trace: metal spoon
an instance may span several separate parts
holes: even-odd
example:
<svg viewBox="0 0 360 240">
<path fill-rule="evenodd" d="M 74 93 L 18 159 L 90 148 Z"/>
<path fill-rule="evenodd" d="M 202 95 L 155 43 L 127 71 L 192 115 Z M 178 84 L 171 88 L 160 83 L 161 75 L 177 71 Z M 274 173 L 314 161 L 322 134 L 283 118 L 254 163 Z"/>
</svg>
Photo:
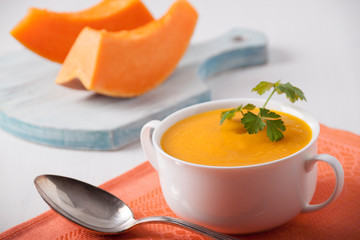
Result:
<svg viewBox="0 0 360 240">
<path fill-rule="evenodd" d="M 57 212 L 74 223 L 91 230 L 99 233 L 110 234 L 119 234 L 129 229 L 138 224 L 149 223 L 165 222 L 178 225 L 182 227 L 190 229 L 217 239 L 238 239 L 233 237 L 219 233 L 201 226 L 190 223 L 183 220 L 165 216 L 157 216 L 147 217 L 140 219 L 135 219 L 131 210 L 123 201 L 111 194 L 99 188 L 78 180 L 61 176 L 51 175 L 42 175 L 35 178 L 34 183 L 38 192 L 48 205 Z"/>
</svg>

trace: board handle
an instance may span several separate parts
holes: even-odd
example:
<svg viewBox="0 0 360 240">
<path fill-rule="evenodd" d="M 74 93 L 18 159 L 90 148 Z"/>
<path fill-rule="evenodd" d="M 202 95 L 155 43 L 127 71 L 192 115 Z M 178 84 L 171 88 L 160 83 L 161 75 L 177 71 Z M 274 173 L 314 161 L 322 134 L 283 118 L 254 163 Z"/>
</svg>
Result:
<svg viewBox="0 0 360 240">
<path fill-rule="evenodd" d="M 200 79 L 204 79 L 214 74 L 235 68 L 263 64 L 267 62 L 267 41 L 265 35 L 259 32 L 250 30 L 234 29 L 215 39 L 205 42 L 191 45 L 179 64 L 179 67 L 194 65 L 197 65 L 197 74 Z"/>
</svg>

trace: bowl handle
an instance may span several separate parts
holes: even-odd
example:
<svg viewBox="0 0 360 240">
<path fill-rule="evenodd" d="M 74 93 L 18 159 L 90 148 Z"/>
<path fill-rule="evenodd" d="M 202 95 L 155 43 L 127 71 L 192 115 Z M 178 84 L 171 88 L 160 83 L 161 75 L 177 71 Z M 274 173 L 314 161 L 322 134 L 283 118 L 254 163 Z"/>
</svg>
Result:
<svg viewBox="0 0 360 240">
<path fill-rule="evenodd" d="M 153 167 L 158 171 L 158 165 L 156 153 L 153 142 L 152 141 L 152 134 L 151 130 L 157 128 L 161 123 L 161 121 L 157 120 L 152 120 L 144 125 L 142 128 L 140 135 L 140 139 L 142 148 L 146 157 L 150 162 Z"/>
<path fill-rule="evenodd" d="M 342 191 L 344 183 L 344 172 L 342 166 L 338 160 L 334 157 L 330 155 L 326 154 L 319 154 L 313 156 L 309 159 L 305 161 L 305 168 L 307 171 L 312 169 L 312 168 L 316 162 L 321 161 L 326 163 L 330 165 L 333 169 L 335 173 L 336 179 L 335 187 L 334 190 L 329 198 L 325 201 L 319 204 L 312 204 L 306 203 L 302 210 L 303 213 L 315 211 L 320 209 L 326 206 L 336 199 Z"/>
</svg>

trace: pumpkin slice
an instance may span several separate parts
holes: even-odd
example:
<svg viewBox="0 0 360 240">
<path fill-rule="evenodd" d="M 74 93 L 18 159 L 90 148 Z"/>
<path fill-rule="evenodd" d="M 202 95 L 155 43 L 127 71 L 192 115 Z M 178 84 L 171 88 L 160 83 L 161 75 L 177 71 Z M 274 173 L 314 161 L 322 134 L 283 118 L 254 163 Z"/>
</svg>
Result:
<svg viewBox="0 0 360 240">
<path fill-rule="evenodd" d="M 79 84 L 76 83 L 76 79 L 81 81 L 82 85 L 87 89 L 105 95 L 117 97 L 131 97 L 140 95 L 154 88 L 164 81 L 174 70 L 187 48 L 197 21 L 197 11 L 185 0 L 177 0 L 163 17 L 139 28 L 129 31 L 110 32 L 103 30 L 99 31 L 88 28 L 84 28 L 75 42 L 66 59 L 56 79 L 56 83 L 71 87 L 77 88 Z"/>
<path fill-rule="evenodd" d="M 89 9 L 77 12 L 62 13 L 52 12 L 44 9 L 30 8 L 26 16 L 12 29 L 11 34 L 26 47 L 39 55 L 56 62 L 62 63 L 75 40 L 80 32 L 85 26 L 89 26 L 95 29 L 106 29 L 110 31 L 128 30 L 136 28 L 152 21 L 153 17 L 140 0 L 103 0 L 103 1 Z"/>
</svg>

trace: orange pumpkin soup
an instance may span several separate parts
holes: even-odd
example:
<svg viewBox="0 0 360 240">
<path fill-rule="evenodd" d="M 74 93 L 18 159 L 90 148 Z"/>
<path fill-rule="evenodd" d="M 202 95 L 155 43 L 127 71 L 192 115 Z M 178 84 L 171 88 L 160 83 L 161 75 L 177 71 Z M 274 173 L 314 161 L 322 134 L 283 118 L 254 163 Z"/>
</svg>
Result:
<svg viewBox="0 0 360 240">
<path fill-rule="evenodd" d="M 256 134 L 248 134 L 240 122 L 241 115 L 240 114 L 231 120 L 226 120 L 220 127 L 220 114 L 225 109 L 220 109 L 202 113 L 192 116 L 176 123 L 165 132 L 161 140 L 161 145 L 164 151 L 172 156 L 185 161 L 198 164 L 216 166 L 242 166 L 259 164 L 276 160 L 290 155 L 298 151 L 304 147 L 310 142 L 312 135 L 311 128 L 302 120 L 296 117 L 286 113 L 275 111 L 282 116 L 286 128 L 284 134 L 284 138 L 276 142 L 271 142 L 266 134 L 266 128 Z"/>
</svg>

